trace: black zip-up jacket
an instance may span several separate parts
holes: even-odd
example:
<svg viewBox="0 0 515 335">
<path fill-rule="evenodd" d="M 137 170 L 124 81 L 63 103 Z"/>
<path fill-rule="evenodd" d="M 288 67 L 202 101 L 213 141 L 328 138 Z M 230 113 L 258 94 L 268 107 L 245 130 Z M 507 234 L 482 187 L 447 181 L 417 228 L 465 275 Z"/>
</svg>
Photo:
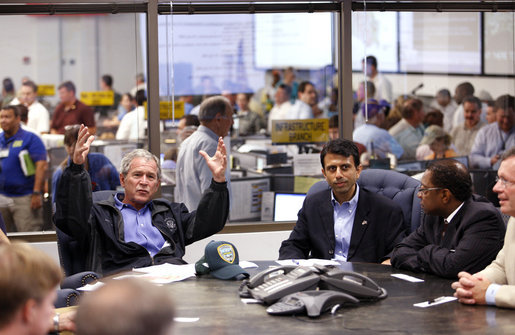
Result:
<svg viewBox="0 0 515 335">
<path fill-rule="evenodd" d="M 84 251 L 87 269 L 105 275 L 134 268 L 163 263 L 182 264 L 186 263 L 181 259 L 185 253 L 185 246 L 216 233 L 222 229 L 227 221 L 229 210 L 229 197 L 226 183 L 218 183 L 213 180 L 210 186 L 204 193 L 200 201 L 197 211 L 189 212 L 184 204 L 172 203 L 164 199 L 158 199 L 152 200 L 151 207 L 152 224 L 159 230 L 165 239 L 170 245 L 163 248 L 152 258 L 147 250 L 137 243 L 124 241 L 124 223 L 121 213 L 115 206 L 115 201 L 113 197 L 93 204 L 90 178 L 83 166 L 71 163 L 63 172 L 56 194 L 56 211 L 54 215 L 55 225 L 65 233 L 77 240 Z"/>
</svg>

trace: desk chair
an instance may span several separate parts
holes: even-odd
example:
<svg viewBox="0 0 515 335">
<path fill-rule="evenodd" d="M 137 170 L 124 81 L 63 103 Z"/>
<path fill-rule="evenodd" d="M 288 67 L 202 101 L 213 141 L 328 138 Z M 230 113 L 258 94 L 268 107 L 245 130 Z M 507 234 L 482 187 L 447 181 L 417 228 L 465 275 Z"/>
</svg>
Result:
<svg viewBox="0 0 515 335">
<path fill-rule="evenodd" d="M 86 258 L 87 252 L 87 246 L 82 245 L 81 242 L 76 240 L 56 227 L 56 232 L 59 256 L 62 268 L 63 268 L 67 277 L 81 272 L 88 271 Z M 112 195 L 117 192 L 113 190 L 96 191 L 92 193 L 92 199 L 94 203 L 102 200 L 107 200 Z"/>
<path fill-rule="evenodd" d="M 401 208 L 403 212 L 407 235 L 417 229 L 421 221 L 421 213 L 420 200 L 417 196 L 418 189 L 420 185 L 420 182 L 404 174 L 391 170 L 367 169 L 361 172 L 358 182 L 359 186 L 367 189 L 373 192 L 381 194 L 395 201 Z M 329 188 L 329 186 L 325 180 L 316 183 L 307 191 L 307 196 Z"/>
</svg>

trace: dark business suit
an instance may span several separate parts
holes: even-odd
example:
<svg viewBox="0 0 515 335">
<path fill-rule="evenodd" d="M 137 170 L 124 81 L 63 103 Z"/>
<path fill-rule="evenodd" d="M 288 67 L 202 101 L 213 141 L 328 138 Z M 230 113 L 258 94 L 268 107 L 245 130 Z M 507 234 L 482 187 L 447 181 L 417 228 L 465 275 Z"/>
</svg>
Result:
<svg viewBox="0 0 515 335">
<path fill-rule="evenodd" d="M 402 209 L 393 201 L 383 196 L 370 192 L 361 186 L 353 226 L 347 260 L 361 262 L 380 262 L 391 252 L 393 248 L 404 236 Z M 298 259 L 313 258 L 330 259 L 334 258 L 335 248 L 334 217 L 334 210 L 331 200 L 331 189 L 327 189 L 306 197 L 303 206 L 298 215 L 298 220 L 288 240 L 283 241 L 279 253 L 279 259 Z"/>
<path fill-rule="evenodd" d="M 411 234 L 396 246 L 392 254 L 391 262 L 394 267 L 420 272 L 428 272 L 444 277 L 455 278 L 460 270 L 474 273 L 483 269 L 494 260 L 503 245 L 505 226 L 498 210 L 484 198 L 477 196 L 473 196 L 464 202 L 463 206 L 452 219 L 447 228 L 443 239 L 442 234 L 445 218 L 431 215 L 424 215 L 422 222 L 418 229 Z"/>
</svg>

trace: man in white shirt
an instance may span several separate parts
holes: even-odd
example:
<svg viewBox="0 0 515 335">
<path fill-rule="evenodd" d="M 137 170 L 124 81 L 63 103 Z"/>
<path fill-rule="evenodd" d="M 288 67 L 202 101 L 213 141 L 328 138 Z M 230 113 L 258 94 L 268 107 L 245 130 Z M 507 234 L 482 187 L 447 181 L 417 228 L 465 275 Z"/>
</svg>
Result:
<svg viewBox="0 0 515 335">
<path fill-rule="evenodd" d="M 453 123 L 453 119 L 454 113 L 458 106 L 452 98 L 449 89 L 442 89 L 437 92 L 434 100 L 430 106 L 442 112 L 444 117 L 443 122 L 443 127 L 445 131 L 449 133 L 452 129 L 454 127 Z"/>
<path fill-rule="evenodd" d="M 315 104 L 317 99 L 317 94 L 314 85 L 308 81 L 304 81 L 299 85 L 298 90 L 298 98 L 290 109 L 288 114 L 287 119 L 310 119 L 314 117 L 313 112 L 311 106 Z"/>
<path fill-rule="evenodd" d="M 38 87 L 34 82 L 29 80 L 23 83 L 20 90 L 20 102 L 28 107 L 28 117 L 27 126 L 31 129 L 35 130 L 38 134 L 42 134 L 49 133 L 50 122 L 48 110 L 37 100 L 37 93 Z"/>
<path fill-rule="evenodd" d="M 465 120 L 462 124 L 454 126 L 450 133 L 452 141 L 456 148 L 459 155 L 464 155 L 468 156 L 470 153 L 479 129 L 485 125 L 485 122 L 481 121 L 480 117 L 482 109 L 481 108 L 481 101 L 477 98 L 473 96 L 467 96 L 463 101 Z"/>
<path fill-rule="evenodd" d="M 389 102 L 393 101 L 392 85 L 390 81 L 382 74 L 378 72 L 377 65 L 377 61 L 376 57 L 370 55 L 362 60 L 362 65 L 366 70 L 367 78 L 374 83 L 376 89 L 375 94 L 373 98 L 379 101 L 383 99 Z"/>
<path fill-rule="evenodd" d="M 291 88 L 285 84 L 280 84 L 277 88 L 275 92 L 274 98 L 275 100 L 275 104 L 271 110 L 268 119 L 268 125 L 267 129 L 270 134 L 272 131 L 272 120 L 280 120 L 287 119 L 290 108 L 291 109 L 292 105 L 290 101 Z"/>
</svg>

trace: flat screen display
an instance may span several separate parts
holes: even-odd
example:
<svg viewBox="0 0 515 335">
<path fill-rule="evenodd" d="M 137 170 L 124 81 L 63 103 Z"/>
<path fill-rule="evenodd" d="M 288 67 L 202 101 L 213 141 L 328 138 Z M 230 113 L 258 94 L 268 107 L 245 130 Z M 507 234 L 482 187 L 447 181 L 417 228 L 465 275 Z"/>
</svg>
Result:
<svg viewBox="0 0 515 335">
<path fill-rule="evenodd" d="M 274 199 L 274 221 L 297 221 L 297 215 L 299 211 L 302 207 L 306 194 L 294 193 L 277 193 L 276 191 Z"/>
</svg>

